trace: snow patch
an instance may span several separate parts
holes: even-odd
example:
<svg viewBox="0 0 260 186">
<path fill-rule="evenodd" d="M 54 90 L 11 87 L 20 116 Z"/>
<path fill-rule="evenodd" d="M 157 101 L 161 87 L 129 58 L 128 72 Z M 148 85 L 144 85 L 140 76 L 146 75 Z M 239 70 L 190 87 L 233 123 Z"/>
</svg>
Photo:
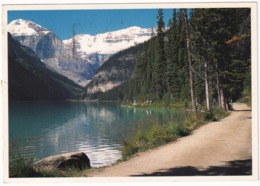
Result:
<svg viewBox="0 0 260 186">
<path fill-rule="evenodd" d="M 49 30 L 31 21 L 22 19 L 18 19 L 9 23 L 7 27 L 9 33 L 10 32 L 12 35 L 17 36 L 29 36 L 36 35 L 36 36 L 40 34 L 46 34 L 50 32 Z"/>
<path fill-rule="evenodd" d="M 99 84 L 98 86 L 94 86 L 90 89 L 87 90 L 88 94 L 92 94 L 98 92 L 105 92 L 112 89 L 117 86 L 118 86 L 123 82 L 114 82 L 108 81 L 110 82 L 107 82 L 103 84 Z"/>
<path fill-rule="evenodd" d="M 144 42 L 150 39 L 152 33 L 152 29 L 142 28 L 135 26 L 129 28 L 111 32 L 109 32 L 92 36 L 88 34 L 83 34 L 77 35 L 72 38 L 67 40 L 63 40 L 63 42 L 71 47 L 72 47 L 73 43 L 73 39 L 75 42 L 76 51 L 80 53 L 82 57 L 87 57 L 88 55 L 97 53 L 100 54 L 113 54 L 117 52 L 128 48 Z"/>
</svg>

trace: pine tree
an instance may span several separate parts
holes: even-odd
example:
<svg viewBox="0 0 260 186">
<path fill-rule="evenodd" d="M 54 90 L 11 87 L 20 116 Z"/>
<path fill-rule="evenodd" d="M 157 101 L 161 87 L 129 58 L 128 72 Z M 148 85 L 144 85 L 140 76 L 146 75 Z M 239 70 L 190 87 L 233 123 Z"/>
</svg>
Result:
<svg viewBox="0 0 260 186">
<path fill-rule="evenodd" d="M 246 96 L 250 100 L 251 86 L 251 72 L 250 67 L 251 63 L 250 34 L 250 9 L 195 9 L 191 11 L 191 16 L 188 18 L 186 9 L 179 11 L 173 10 L 173 15 L 169 23 L 170 30 L 164 31 L 163 12 L 160 8 L 157 18 L 157 36 L 152 37 L 149 41 L 141 45 L 139 52 L 136 59 L 134 78 L 128 81 L 126 85 L 122 87 L 122 91 L 119 90 L 115 91 L 119 98 L 130 100 L 136 99 L 140 101 L 151 99 L 166 100 L 163 98 L 171 98 L 172 101 L 183 101 L 192 100 L 193 109 L 196 113 L 196 103 L 205 103 L 209 111 L 213 100 L 217 98 L 219 105 L 223 110 L 229 107 L 228 103 L 230 99 L 236 100 L 242 96 Z"/>
<path fill-rule="evenodd" d="M 155 55 L 154 57 L 155 51 L 155 45 L 154 47 L 155 40 L 153 37 L 149 42 L 148 44 L 147 42 L 148 47 L 147 52 L 147 62 L 146 77 L 147 84 L 148 86 L 147 91 L 149 94 L 155 92 L 155 87 L 153 86 L 154 84 L 154 73 L 153 75 L 155 60 Z M 150 94 L 148 99 L 152 99 L 152 98 Z"/>
<path fill-rule="evenodd" d="M 157 21 L 157 29 L 156 46 L 155 44 L 156 50 L 155 62 L 154 75 L 154 81 L 156 89 L 156 95 L 158 99 L 161 99 L 162 98 L 165 91 L 165 74 L 166 68 L 165 55 L 164 46 L 165 48 L 164 35 L 165 26 L 164 21 L 163 10 L 161 9 L 158 10 Z"/>
<path fill-rule="evenodd" d="M 187 59 L 186 40 L 185 42 L 186 35 L 184 27 L 183 18 L 181 11 L 180 10 L 177 14 L 177 38 L 177 44 L 178 54 L 177 58 L 178 64 L 177 63 L 178 68 L 178 72 L 177 70 L 178 76 L 177 75 L 179 87 L 178 85 L 179 90 L 178 93 L 179 93 L 178 97 L 180 101 L 184 101 L 186 102 L 190 99 L 189 86 L 189 72 Z"/>
<path fill-rule="evenodd" d="M 194 111 L 197 116 L 196 98 L 195 95 L 194 79 L 192 63 L 191 47 L 190 44 L 190 34 L 188 20 L 187 14 L 187 10 L 185 9 L 184 9 L 180 11 L 182 11 L 185 25 L 186 35 L 186 41 L 188 57 L 189 71 L 190 90 L 192 103 L 192 107 L 193 113 Z"/>
<path fill-rule="evenodd" d="M 180 85 L 178 81 L 179 78 L 178 73 L 179 68 L 178 67 L 178 44 L 177 25 L 177 13 L 176 9 L 174 9 L 172 19 L 170 19 L 169 24 L 170 29 L 168 32 L 167 52 L 166 69 L 166 75 L 167 91 L 169 92 L 171 101 L 172 100 L 175 99 L 176 101 L 179 97 L 179 88 L 178 88 Z"/>
<path fill-rule="evenodd" d="M 191 22 L 193 30 L 192 34 L 192 38 L 194 43 L 194 49 L 195 47 L 194 56 L 195 54 L 198 62 L 197 63 L 202 66 L 203 65 L 202 71 L 204 72 L 204 78 L 203 78 L 205 86 L 205 94 L 202 94 L 206 96 L 205 97 L 206 106 L 208 111 L 210 110 L 210 88 L 209 83 L 210 79 L 208 73 L 209 75 L 209 71 L 211 63 L 209 63 L 210 57 L 209 55 L 210 51 L 210 47 L 208 41 L 207 42 L 204 35 L 205 33 L 200 29 L 201 25 L 202 22 L 206 22 L 208 20 L 207 16 L 204 15 L 204 10 L 202 9 L 196 9 L 192 11 L 191 16 Z M 203 95 L 198 93 L 198 97 Z M 202 78 L 202 73 L 201 76 Z"/>
<path fill-rule="evenodd" d="M 174 69 L 174 59 L 173 42 L 173 33 L 172 35 L 173 30 L 172 19 L 170 19 L 168 25 L 168 26 L 170 29 L 168 32 L 167 40 L 168 40 L 166 44 L 166 72 L 165 77 L 166 79 L 167 91 L 170 95 L 170 99 L 172 100 L 173 98 L 173 93 L 174 75 L 174 71 L 177 69 Z"/>
<path fill-rule="evenodd" d="M 237 79 L 232 76 L 233 70 L 240 65 L 236 64 L 232 65 L 232 61 L 231 50 L 226 43 L 230 39 L 238 32 L 238 28 L 241 22 L 248 14 L 246 9 L 223 9 L 196 9 L 194 10 L 191 18 L 192 26 L 194 30 L 195 41 L 196 45 L 196 53 L 202 58 L 202 62 L 206 67 L 204 72 L 205 74 L 205 86 L 207 85 L 206 80 L 206 73 L 208 69 L 213 69 L 211 74 L 215 74 L 215 78 L 212 75 L 207 77 L 215 82 L 218 101 L 220 108 L 224 109 L 228 109 L 228 100 L 231 99 L 232 92 L 232 88 L 235 85 L 231 83 L 232 79 Z M 209 98 L 206 98 L 207 103 Z"/>
</svg>

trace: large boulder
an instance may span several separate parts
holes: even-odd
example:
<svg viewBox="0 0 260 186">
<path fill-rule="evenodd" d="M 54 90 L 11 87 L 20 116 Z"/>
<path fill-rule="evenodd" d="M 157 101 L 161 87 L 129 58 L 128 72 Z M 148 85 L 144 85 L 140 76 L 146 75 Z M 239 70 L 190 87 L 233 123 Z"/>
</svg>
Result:
<svg viewBox="0 0 260 186">
<path fill-rule="evenodd" d="M 68 153 L 52 156 L 48 157 L 36 162 L 33 164 L 33 168 L 37 171 L 38 170 L 62 170 L 69 168 L 73 168 L 81 170 L 88 168 L 91 168 L 90 163 L 90 161 L 86 154 L 82 152 L 70 152 L 72 153 Z"/>
</svg>

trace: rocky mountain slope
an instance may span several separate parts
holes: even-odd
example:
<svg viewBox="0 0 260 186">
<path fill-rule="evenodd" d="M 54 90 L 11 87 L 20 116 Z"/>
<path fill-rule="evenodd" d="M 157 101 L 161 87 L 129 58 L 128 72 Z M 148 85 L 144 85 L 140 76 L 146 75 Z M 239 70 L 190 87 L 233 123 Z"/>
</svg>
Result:
<svg viewBox="0 0 260 186">
<path fill-rule="evenodd" d="M 33 50 L 25 46 L 21 45 L 18 41 L 14 40 L 10 34 L 8 34 L 8 74 L 9 96 L 9 100 L 56 100 L 71 99 L 80 98 L 82 93 L 82 87 L 76 84 L 72 81 L 65 77 L 49 69 L 48 66 L 41 62 L 41 61 L 36 55 Z"/>
<path fill-rule="evenodd" d="M 136 26 L 116 31 L 100 34 L 93 36 L 86 34 L 79 34 L 68 40 L 61 41 L 55 33 L 31 21 L 20 19 L 9 22 L 8 31 L 12 34 L 13 38 L 17 40 L 22 44 L 32 49 L 41 60 L 44 63 L 52 69 L 72 80 L 79 85 L 84 86 L 90 81 L 98 68 L 113 55 L 118 52 L 137 45 L 150 39 L 152 33 L 152 29 L 148 29 L 137 27 Z"/>
<path fill-rule="evenodd" d="M 100 34 L 94 36 L 86 34 L 81 34 L 77 35 L 72 38 L 67 40 L 62 40 L 72 51 L 73 47 L 77 56 L 88 60 L 90 63 L 95 64 L 98 68 L 105 61 L 114 54 L 120 51 L 131 47 L 144 42 L 150 39 L 152 33 L 152 29 L 142 28 L 135 26 L 124 29 Z"/>
<path fill-rule="evenodd" d="M 107 61 L 102 65 L 99 68 L 88 85 L 86 87 L 86 91 L 84 95 L 86 99 L 90 98 L 91 100 L 94 96 L 93 95 L 100 93 L 105 92 L 114 88 L 120 85 L 131 78 L 133 76 L 135 63 L 136 61 L 136 55 L 142 46 L 142 44 L 135 46 L 125 50 L 121 51 L 114 55 Z"/>
<path fill-rule="evenodd" d="M 65 76 L 72 80 L 76 83 L 80 85 L 85 86 L 87 82 L 91 79 L 95 72 L 94 66 L 84 59 L 73 56 L 72 51 L 60 40 L 56 34 L 45 28 L 31 21 L 20 19 L 11 22 L 8 26 L 8 30 L 12 35 L 14 39 L 18 40 L 21 44 L 26 46 L 32 49 L 41 60 L 45 64 L 60 74 Z"/>
</svg>

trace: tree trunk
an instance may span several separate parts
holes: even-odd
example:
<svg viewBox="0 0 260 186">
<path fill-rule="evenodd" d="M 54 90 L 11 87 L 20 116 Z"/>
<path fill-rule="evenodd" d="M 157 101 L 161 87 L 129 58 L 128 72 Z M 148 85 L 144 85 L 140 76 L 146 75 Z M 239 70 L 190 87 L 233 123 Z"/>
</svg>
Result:
<svg viewBox="0 0 260 186">
<path fill-rule="evenodd" d="M 220 109 L 222 104 L 221 101 L 221 100 L 220 85 L 218 71 L 218 66 L 216 62 L 215 64 L 215 66 L 216 70 L 215 68 L 216 80 L 216 85 L 218 97 L 218 105 Z"/>
<path fill-rule="evenodd" d="M 210 108 L 209 95 L 209 90 L 208 75 L 208 69 L 207 58 L 204 62 L 204 70 L 205 84 L 205 89 L 206 103 L 207 109 L 209 112 Z"/>
<path fill-rule="evenodd" d="M 221 103 L 221 107 L 219 107 L 223 110 L 226 110 L 225 103 L 225 98 L 223 89 L 221 86 L 220 91 Z"/>
<path fill-rule="evenodd" d="M 189 71 L 189 76 L 190 88 L 192 103 L 192 108 L 193 112 L 195 112 L 197 118 L 197 113 L 196 100 L 195 95 L 194 80 L 192 66 L 192 58 L 191 54 L 190 39 L 190 35 L 188 22 L 187 17 L 187 9 L 183 9 L 182 11 L 184 20 L 186 35 L 186 41 L 188 57 Z"/>
</svg>

